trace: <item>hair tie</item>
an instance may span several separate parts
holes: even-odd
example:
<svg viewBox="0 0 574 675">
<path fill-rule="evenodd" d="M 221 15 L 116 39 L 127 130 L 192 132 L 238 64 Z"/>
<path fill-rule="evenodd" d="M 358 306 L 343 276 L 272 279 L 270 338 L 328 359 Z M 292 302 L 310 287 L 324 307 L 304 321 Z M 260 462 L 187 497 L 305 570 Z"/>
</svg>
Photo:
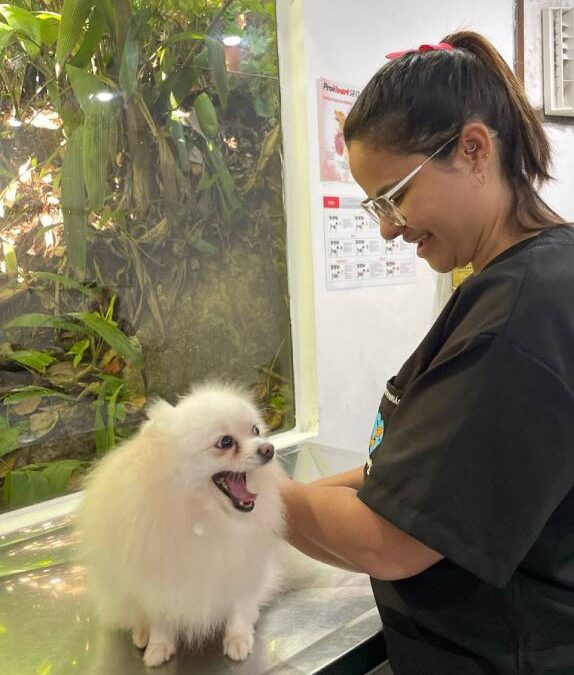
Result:
<svg viewBox="0 0 574 675">
<path fill-rule="evenodd" d="M 434 45 L 430 44 L 422 44 L 416 49 L 412 49 L 401 51 L 396 52 L 392 52 L 386 55 L 386 59 L 395 59 L 409 53 L 419 52 L 434 51 L 454 51 L 454 47 L 448 43 L 444 42 L 439 43 Z"/>
</svg>

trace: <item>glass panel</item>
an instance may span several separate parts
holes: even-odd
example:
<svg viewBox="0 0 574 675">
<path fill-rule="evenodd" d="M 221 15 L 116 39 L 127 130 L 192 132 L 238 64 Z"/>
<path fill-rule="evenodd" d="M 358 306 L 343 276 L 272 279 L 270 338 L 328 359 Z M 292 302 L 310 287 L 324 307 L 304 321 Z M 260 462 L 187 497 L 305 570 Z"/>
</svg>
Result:
<svg viewBox="0 0 574 675">
<path fill-rule="evenodd" d="M 237 381 L 252 389 L 273 431 L 294 426 L 291 343 L 280 149 L 281 139 L 275 17 L 275 3 L 258 0 L 79 0 L 20 0 L 0 6 L 0 273 L 0 509 L 14 508 L 74 490 L 91 463 L 139 427 L 148 399 L 160 396 L 174 403 L 195 382 L 213 378 Z"/>
</svg>

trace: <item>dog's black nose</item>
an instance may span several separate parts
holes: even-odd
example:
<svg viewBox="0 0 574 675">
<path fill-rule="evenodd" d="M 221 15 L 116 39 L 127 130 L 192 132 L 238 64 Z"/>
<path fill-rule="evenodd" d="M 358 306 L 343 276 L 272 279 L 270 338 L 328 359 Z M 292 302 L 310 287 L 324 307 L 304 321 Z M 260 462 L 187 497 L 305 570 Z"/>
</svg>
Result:
<svg viewBox="0 0 574 675">
<path fill-rule="evenodd" d="M 273 458 L 275 452 L 274 447 L 271 443 L 267 442 L 260 445 L 257 450 L 258 454 L 262 456 L 266 462 Z"/>
</svg>

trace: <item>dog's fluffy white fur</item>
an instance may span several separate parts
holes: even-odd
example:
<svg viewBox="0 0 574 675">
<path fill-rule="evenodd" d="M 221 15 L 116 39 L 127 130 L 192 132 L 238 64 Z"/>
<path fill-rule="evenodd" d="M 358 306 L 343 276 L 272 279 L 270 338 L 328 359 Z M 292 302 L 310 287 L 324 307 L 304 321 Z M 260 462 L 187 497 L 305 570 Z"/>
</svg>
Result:
<svg viewBox="0 0 574 675">
<path fill-rule="evenodd" d="M 88 589 L 105 624 L 130 630 L 135 645 L 145 649 L 144 661 L 147 666 L 159 665 L 175 654 L 177 641 L 181 638 L 194 646 L 224 628 L 223 652 L 236 661 L 245 659 L 252 649 L 254 627 L 262 604 L 273 594 L 277 581 L 276 554 L 284 524 L 279 486 L 284 476 L 275 457 L 268 461 L 273 449 L 264 437 L 265 427 L 258 411 L 242 392 L 230 386 L 204 384 L 173 406 L 162 400 L 153 404 L 139 432 L 99 462 L 88 478 L 78 522 L 82 538 L 83 559 L 88 570 Z M 252 503 L 236 503 L 214 483 L 213 476 L 225 472 L 246 475 L 248 499 L 257 494 L 253 510 L 237 510 Z"/>
</svg>

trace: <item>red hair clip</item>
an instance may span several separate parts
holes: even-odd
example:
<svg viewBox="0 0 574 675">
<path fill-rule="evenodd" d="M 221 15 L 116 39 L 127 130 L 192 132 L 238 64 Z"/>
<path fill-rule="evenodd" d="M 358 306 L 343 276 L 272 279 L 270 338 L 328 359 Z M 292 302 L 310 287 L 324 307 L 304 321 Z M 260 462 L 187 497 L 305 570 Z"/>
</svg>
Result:
<svg viewBox="0 0 574 675">
<path fill-rule="evenodd" d="M 444 42 L 439 43 L 434 45 L 430 44 L 423 44 L 418 47 L 418 49 L 412 49 L 401 51 L 396 52 L 392 52 L 386 55 L 386 59 L 395 59 L 409 53 L 417 52 L 436 51 L 434 50 L 443 51 L 454 51 L 454 47 L 448 43 Z"/>
</svg>

